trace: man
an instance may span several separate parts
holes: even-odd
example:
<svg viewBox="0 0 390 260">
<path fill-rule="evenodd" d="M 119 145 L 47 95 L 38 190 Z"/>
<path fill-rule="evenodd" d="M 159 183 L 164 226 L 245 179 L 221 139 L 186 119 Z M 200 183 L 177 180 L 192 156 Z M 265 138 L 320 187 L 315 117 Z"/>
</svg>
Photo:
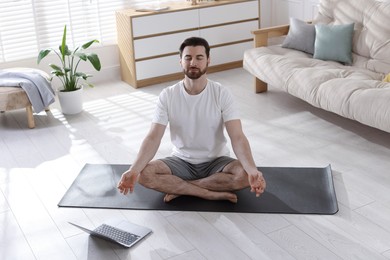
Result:
<svg viewBox="0 0 390 260">
<path fill-rule="evenodd" d="M 180 62 L 185 76 L 183 80 L 174 85 L 163 90 L 160 94 L 151 128 L 143 141 L 136 159 L 128 171 L 123 173 L 117 188 L 125 195 L 129 192 L 133 192 L 136 181 L 144 186 L 165 193 L 164 201 L 168 202 L 182 195 L 194 196 L 210 200 L 226 200 L 237 203 L 237 195 L 232 192 L 250 186 L 252 191 L 259 197 L 264 191 L 266 184 L 262 174 L 257 168 L 253 159 L 248 141 L 242 130 L 241 123 L 230 92 L 218 83 L 208 80 L 206 74 L 210 59 L 209 54 L 210 48 L 206 40 L 196 37 L 192 37 L 185 40 L 180 47 Z M 171 140 L 174 146 L 172 156 L 165 158 L 151 161 L 156 154 L 168 122 L 170 126 Z M 226 139 L 223 132 L 224 126 L 229 136 L 234 152 L 238 160 L 230 157 Z"/>
</svg>

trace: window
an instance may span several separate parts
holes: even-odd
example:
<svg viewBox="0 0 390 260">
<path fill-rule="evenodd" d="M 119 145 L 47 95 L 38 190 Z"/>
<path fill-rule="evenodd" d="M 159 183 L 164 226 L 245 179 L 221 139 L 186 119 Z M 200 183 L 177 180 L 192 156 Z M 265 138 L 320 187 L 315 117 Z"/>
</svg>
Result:
<svg viewBox="0 0 390 260">
<path fill-rule="evenodd" d="M 0 0 L 0 63 L 36 57 L 40 49 L 47 48 L 56 48 L 60 45 L 64 25 L 67 24 L 67 41 L 70 48 L 84 43 L 93 39 L 98 39 L 102 45 L 116 44 L 116 34 L 115 11 L 118 10 L 131 7 L 138 3 L 150 3 L 150 0 L 39 0 Z"/>
</svg>

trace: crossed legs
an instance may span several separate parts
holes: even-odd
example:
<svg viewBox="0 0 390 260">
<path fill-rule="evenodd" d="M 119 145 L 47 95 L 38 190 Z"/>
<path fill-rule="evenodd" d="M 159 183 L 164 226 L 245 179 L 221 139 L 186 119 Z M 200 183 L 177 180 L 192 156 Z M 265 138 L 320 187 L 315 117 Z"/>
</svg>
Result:
<svg viewBox="0 0 390 260">
<path fill-rule="evenodd" d="M 239 190 L 249 186 L 248 178 L 246 173 L 241 165 L 237 160 L 233 161 L 224 167 L 223 172 L 216 173 L 208 177 L 202 179 L 187 181 L 173 175 L 169 167 L 163 162 L 159 160 L 156 160 L 149 163 L 142 172 L 139 177 L 138 182 L 147 188 L 153 189 L 167 194 L 166 195 L 163 201 L 168 202 L 179 196 L 184 195 L 194 196 L 210 200 L 227 200 L 236 203 L 237 201 L 237 196 L 231 191 Z"/>
</svg>

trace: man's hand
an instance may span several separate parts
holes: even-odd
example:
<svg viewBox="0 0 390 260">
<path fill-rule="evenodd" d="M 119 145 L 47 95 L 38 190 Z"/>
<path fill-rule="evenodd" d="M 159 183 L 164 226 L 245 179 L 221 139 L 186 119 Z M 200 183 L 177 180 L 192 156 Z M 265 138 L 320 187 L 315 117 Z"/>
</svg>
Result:
<svg viewBox="0 0 390 260">
<path fill-rule="evenodd" d="M 134 187 L 138 177 L 139 173 L 131 170 L 128 170 L 122 174 L 122 176 L 117 186 L 117 187 L 120 191 L 122 193 L 125 195 L 126 195 L 130 192 L 131 194 L 134 190 Z"/>
<path fill-rule="evenodd" d="M 251 189 L 251 192 L 254 192 L 256 195 L 256 197 L 259 197 L 264 191 L 266 187 L 266 183 L 262 173 L 259 171 L 257 171 L 251 174 L 248 173 L 248 178 Z"/>
</svg>

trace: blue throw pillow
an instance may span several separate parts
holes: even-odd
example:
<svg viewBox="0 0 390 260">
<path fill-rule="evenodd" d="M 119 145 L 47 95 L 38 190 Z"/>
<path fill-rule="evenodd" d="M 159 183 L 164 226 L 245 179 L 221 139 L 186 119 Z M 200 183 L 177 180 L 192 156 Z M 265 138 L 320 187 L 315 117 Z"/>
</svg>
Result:
<svg viewBox="0 0 390 260">
<path fill-rule="evenodd" d="M 314 53 L 315 30 L 314 25 L 292 17 L 290 19 L 290 25 L 288 34 L 282 44 L 282 47 L 287 48 L 299 50 L 305 52 L 312 54 Z"/>
<path fill-rule="evenodd" d="M 316 24 L 315 27 L 316 35 L 314 47 L 314 53 L 313 58 L 324 60 L 331 60 L 335 61 L 342 62 L 349 65 L 352 64 L 352 44 L 354 28 L 354 23 L 349 24 L 341 25 L 334 25 Z"/>
</svg>

